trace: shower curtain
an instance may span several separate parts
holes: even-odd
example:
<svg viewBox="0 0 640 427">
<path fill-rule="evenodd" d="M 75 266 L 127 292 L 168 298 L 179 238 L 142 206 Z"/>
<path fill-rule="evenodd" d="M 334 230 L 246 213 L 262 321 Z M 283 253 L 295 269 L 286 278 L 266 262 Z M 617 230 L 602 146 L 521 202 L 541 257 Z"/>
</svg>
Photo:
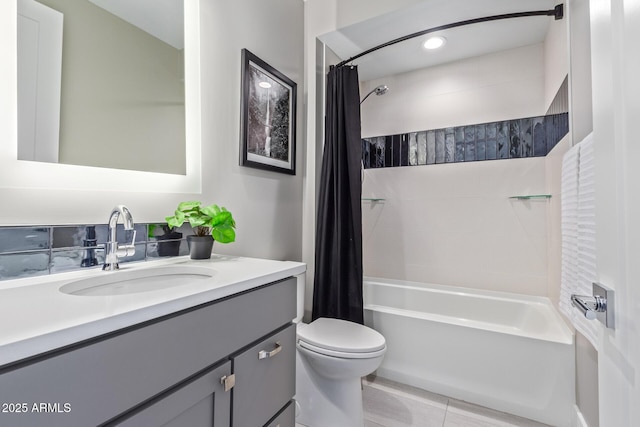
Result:
<svg viewBox="0 0 640 427">
<path fill-rule="evenodd" d="M 320 181 L 316 231 L 314 289 L 312 318 L 329 317 L 363 323 L 362 246 L 361 176 L 360 172 L 362 152 L 359 91 L 357 67 L 332 67 L 328 74 L 327 83 L 325 141 Z"/>
</svg>

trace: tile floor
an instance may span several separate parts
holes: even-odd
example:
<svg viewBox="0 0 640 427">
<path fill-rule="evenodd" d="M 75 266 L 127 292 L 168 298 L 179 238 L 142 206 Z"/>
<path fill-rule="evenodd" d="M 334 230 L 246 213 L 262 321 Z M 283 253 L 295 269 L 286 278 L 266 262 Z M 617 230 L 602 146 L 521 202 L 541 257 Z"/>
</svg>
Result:
<svg viewBox="0 0 640 427">
<path fill-rule="evenodd" d="M 365 418 L 364 427 L 515 427 L 543 427 L 547 425 L 534 421 L 489 409 L 380 378 L 369 376 L 363 380 L 363 395 Z M 295 427 L 305 427 L 297 423 Z"/>
<path fill-rule="evenodd" d="M 530 420 L 457 400 L 369 375 L 363 382 L 363 396 L 365 416 L 365 427 L 507 427 L 542 427 L 547 425 Z"/>
</svg>

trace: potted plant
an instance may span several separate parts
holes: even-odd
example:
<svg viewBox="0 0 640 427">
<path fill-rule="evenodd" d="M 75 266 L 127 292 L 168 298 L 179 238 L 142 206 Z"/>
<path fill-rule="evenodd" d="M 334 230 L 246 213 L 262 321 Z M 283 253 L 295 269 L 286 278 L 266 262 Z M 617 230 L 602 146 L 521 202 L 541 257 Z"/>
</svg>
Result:
<svg viewBox="0 0 640 427">
<path fill-rule="evenodd" d="M 215 204 L 207 206 L 201 206 L 201 202 L 197 201 L 188 201 L 179 203 L 173 216 L 167 217 L 165 219 L 169 227 L 179 228 L 183 223 L 188 221 L 196 234 L 187 236 L 191 259 L 207 259 L 211 256 L 214 240 L 223 243 L 229 243 L 235 241 L 235 227 L 236 225 L 231 213 L 223 207 L 220 207 Z"/>
</svg>

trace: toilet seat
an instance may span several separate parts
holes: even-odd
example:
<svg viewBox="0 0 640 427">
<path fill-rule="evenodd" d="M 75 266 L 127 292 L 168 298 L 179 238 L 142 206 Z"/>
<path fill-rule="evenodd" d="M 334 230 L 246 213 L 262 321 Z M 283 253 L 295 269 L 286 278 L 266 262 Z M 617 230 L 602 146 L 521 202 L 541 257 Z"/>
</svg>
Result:
<svg viewBox="0 0 640 427">
<path fill-rule="evenodd" d="M 297 335 L 298 346 L 323 355 L 349 359 L 374 358 L 386 352 L 386 343 L 384 337 L 376 331 L 368 327 L 352 322 L 330 318 L 320 318 L 298 330 Z"/>
</svg>

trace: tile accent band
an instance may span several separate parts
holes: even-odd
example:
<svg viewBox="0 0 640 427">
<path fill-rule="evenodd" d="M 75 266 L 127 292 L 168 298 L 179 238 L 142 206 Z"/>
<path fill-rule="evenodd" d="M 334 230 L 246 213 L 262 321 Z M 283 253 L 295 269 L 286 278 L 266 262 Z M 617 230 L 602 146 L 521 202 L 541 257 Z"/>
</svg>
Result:
<svg viewBox="0 0 640 427">
<path fill-rule="evenodd" d="M 537 157 L 545 157 L 569 131 L 569 118 L 567 112 L 557 114 L 487 123 L 452 127 L 393 135 L 362 138 L 362 161 L 365 169 L 426 165 L 446 163 Z"/>
<path fill-rule="evenodd" d="M 0 280 L 43 275 L 89 268 L 101 268 L 104 261 L 104 245 L 108 239 L 108 224 L 86 224 L 82 225 L 10 226 L 0 227 Z M 142 262 L 163 257 L 180 256 L 189 254 L 186 236 L 193 233 L 188 223 L 176 230 L 170 230 L 165 223 L 135 224 L 136 236 L 136 251 L 134 256 L 122 258 L 121 263 Z M 117 225 L 117 240 L 122 243 L 131 241 L 122 224 Z"/>
</svg>

